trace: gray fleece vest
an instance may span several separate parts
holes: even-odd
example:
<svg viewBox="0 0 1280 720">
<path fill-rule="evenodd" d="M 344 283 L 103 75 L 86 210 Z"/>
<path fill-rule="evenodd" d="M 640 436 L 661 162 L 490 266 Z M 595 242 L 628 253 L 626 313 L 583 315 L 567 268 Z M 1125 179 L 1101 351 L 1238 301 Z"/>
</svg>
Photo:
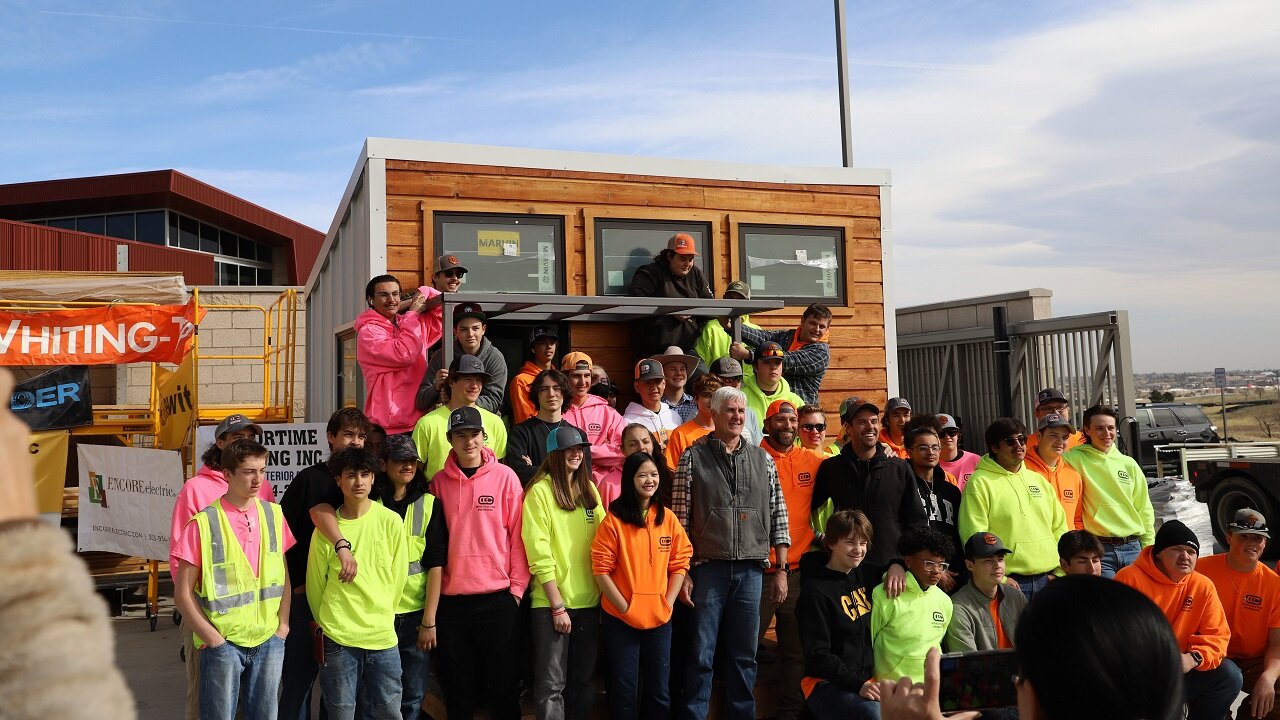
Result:
<svg viewBox="0 0 1280 720">
<path fill-rule="evenodd" d="M 737 452 L 728 455 L 724 444 L 714 437 L 708 436 L 689 448 L 692 457 L 691 480 L 690 534 L 696 560 L 767 560 L 769 556 L 770 518 L 770 494 L 767 471 L 767 454 L 759 447 L 740 441 Z"/>
</svg>

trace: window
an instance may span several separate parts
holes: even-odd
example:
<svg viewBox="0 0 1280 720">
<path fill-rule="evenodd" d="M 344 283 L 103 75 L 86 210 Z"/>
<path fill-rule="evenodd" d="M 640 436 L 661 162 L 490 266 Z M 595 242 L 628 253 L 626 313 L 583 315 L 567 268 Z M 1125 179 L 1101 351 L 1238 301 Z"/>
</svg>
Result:
<svg viewBox="0 0 1280 720">
<path fill-rule="evenodd" d="M 340 407 L 356 407 L 362 404 L 362 379 L 356 357 L 356 334 L 354 329 L 348 329 L 341 332 L 337 337 L 337 365 L 341 369 L 337 377 L 337 394 Z"/>
<path fill-rule="evenodd" d="M 636 269 L 653 261 L 654 257 L 667 247 L 668 240 L 676 233 L 686 233 L 693 237 L 699 254 L 696 265 L 710 282 L 710 275 L 707 270 L 708 242 L 711 226 L 707 223 L 658 222 L 596 219 L 595 224 L 597 291 L 600 295 L 624 295 Z"/>
<path fill-rule="evenodd" d="M 164 245 L 166 241 L 164 211 L 137 212 L 135 216 L 136 224 L 136 241 L 160 245 Z"/>
<path fill-rule="evenodd" d="M 434 218 L 438 255 L 454 255 L 468 271 L 459 292 L 497 292 L 558 294 L 564 292 L 563 253 L 563 219 L 558 217 L 451 214 L 436 214 Z"/>
<path fill-rule="evenodd" d="M 189 217 L 179 216 L 179 246 L 184 249 L 200 251 L 199 230 L 199 222 Z"/>
<path fill-rule="evenodd" d="M 1181 425 L 1172 411 L 1164 408 L 1157 408 L 1152 410 L 1155 426 L 1159 428 L 1176 427 Z"/>
<path fill-rule="evenodd" d="M 800 302 L 825 301 L 838 304 L 844 304 L 844 243 L 843 230 L 839 228 L 815 228 L 783 226 L 739 225 L 741 255 L 740 276 L 750 287 L 753 299 L 777 299 Z"/>
<path fill-rule="evenodd" d="M 105 234 L 111 237 L 127 240 L 135 240 L 134 213 L 122 214 L 110 215 L 106 217 L 106 229 Z"/>
<path fill-rule="evenodd" d="M 1183 425 L 1194 425 L 1209 424 L 1209 421 L 1201 408 L 1189 406 L 1176 406 L 1171 409 L 1175 415 Z"/>
<path fill-rule="evenodd" d="M 59 218 L 49 220 L 47 224 L 50 227 L 68 230 L 76 230 L 76 218 Z"/>
<path fill-rule="evenodd" d="M 98 215 L 96 216 L 85 216 L 77 218 L 76 223 L 76 230 L 80 232 L 96 234 L 101 235 L 105 233 L 105 220 L 103 216 Z"/>
<path fill-rule="evenodd" d="M 217 254 L 220 248 L 219 243 L 219 230 L 212 225 L 200 223 L 200 245 L 199 249 L 203 252 L 213 254 Z"/>
</svg>

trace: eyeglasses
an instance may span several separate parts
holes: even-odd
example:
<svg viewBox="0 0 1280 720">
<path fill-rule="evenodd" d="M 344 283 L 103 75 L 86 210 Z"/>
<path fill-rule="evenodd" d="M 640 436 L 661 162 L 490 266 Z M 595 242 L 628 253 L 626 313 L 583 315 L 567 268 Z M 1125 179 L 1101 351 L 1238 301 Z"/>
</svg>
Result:
<svg viewBox="0 0 1280 720">
<path fill-rule="evenodd" d="M 941 451 L 941 446 L 935 444 L 925 445 L 921 444 L 923 445 L 918 445 L 913 448 L 915 450 L 930 453 L 937 453 Z"/>
<path fill-rule="evenodd" d="M 451 279 L 460 279 L 465 275 L 465 271 L 455 269 L 451 270 L 441 271 L 439 274 Z"/>
<path fill-rule="evenodd" d="M 1024 435 L 1019 435 L 1017 436 L 1009 437 L 1002 440 L 1001 442 L 1010 447 L 1021 446 L 1027 446 L 1027 437 Z"/>
<path fill-rule="evenodd" d="M 949 563 L 945 562 L 938 562 L 927 560 L 923 560 L 922 563 L 926 571 L 933 572 L 941 572 L 946 571 L 949 567 Z"/>
<path fill-rule="evenodd" d="M 810 423 L 806 424 L 802 424 L 801 428 L 806 431 L 813 432 L 824 432 L 827 427 L 825 423 Z"/>
</svg>

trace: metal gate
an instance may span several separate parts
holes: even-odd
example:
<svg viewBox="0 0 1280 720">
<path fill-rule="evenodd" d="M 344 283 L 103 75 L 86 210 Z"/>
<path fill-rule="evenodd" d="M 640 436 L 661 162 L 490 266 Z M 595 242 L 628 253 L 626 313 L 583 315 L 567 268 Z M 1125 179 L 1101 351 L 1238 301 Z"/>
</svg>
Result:
<svg viewBox="0 0 1280 720">
<path fill-rule="evenodd" d="M 1058 388 L 1069 398 L 1072 419 L 1079 419 L 1086 408 L 1099 403 L 1114 406 L 1122 417 L 1133 416 L 1135 402 L 1130 361 L 1131 356 L 1127 311 L 1115 311 L 1015 323 L 1008 326 L 1010 357 L 1010 394 L 1015 415 L 1030 425 L 1038 390 L 1048 387 Z M 910 400 L 917 412 L 944 412 L 958 416 L 967 429 L 964 440 L 966 449 L 983 453 L 982 430 L 1001 414 L 1001 393 L 998 380 L 995 330 L 991 327 L 973 328 L 906 335 L 898 338 L 899 379 L 902 396 Z"/>
</svg>

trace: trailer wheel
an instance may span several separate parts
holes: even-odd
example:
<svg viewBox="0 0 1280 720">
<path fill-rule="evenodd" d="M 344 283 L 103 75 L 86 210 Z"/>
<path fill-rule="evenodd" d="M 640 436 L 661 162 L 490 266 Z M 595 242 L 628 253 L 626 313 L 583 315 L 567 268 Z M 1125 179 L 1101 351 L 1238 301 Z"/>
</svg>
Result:
<svg viewBox="0 0 1280 720">
<path fill-rule="evenodd" d="M 1266 518 L 1274 517 L 1271 501 L 1261 489 L 1244 477 L 1236 476 L 1227 478 L 1217 484 L 1210 495 L 1209 504 L 1213 533 L 1218 542 L 1224 546 L 1228 545 L 1226 530 L 1229 523 L 1233 521 L 1235 513 L 1240 509 L 1249 508 L 1256 510 Z"/>
</svg>

